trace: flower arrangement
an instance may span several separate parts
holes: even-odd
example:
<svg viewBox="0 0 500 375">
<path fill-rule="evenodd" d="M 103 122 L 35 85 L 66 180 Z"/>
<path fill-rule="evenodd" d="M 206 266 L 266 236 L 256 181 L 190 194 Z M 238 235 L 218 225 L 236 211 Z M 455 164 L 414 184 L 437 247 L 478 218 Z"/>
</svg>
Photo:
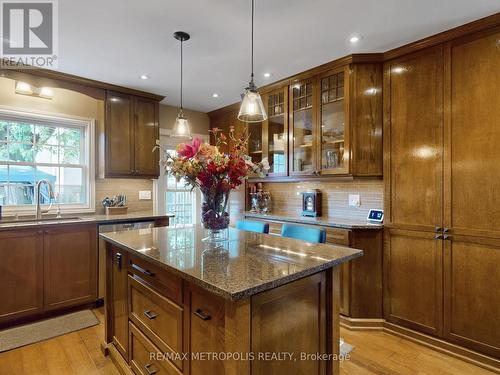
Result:
<svg viewBox="0 0 500 375">
<path fill-rule="evenodd" d="M 162 163 L 167 172 L 175 177 L 178 181 L 183 180 L 193 188 L 199 188 L 203 196 L 202 211 L 202 222 L 205 228 L 215 231 L 219 231 L 228 227 L 229 223 L 228 203 L 230 191 L 240 186 L 247 177 L 254 175 L 261 176 L 269 170 L 267 158 L 258 163 L 252 162 L 251 157 L 246 154 L 246 145 L 249 137 L 236 137 L 232 127 L 229 132 L 230 148 L 227 154 L 221 152 L 221 145 L 228 145 L 228 138 L 217 127 L 211 130 L 217 145 L 211 145 L 196 137 L 189 143 L 180 143 L 177 147 L 177 155 L 172 155 L 165 150 L 163 152 Z"/>
</svg>

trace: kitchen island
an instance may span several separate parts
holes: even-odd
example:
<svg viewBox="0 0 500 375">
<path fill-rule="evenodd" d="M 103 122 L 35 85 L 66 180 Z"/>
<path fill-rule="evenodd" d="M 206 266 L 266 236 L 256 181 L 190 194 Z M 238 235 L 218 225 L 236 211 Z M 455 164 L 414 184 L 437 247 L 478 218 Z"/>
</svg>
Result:
<svg viewBox="0 0 500 375">
<path fill-rule="evenodd" d="M 192 375 L 251 374 L 338 374 L 339 328 L 339 265 L 361 256 L 362 251 L 334 245 L 316 244 L 280 237 L 230 229 L 229 240 L 216 245 L 203 243 L 204 229 L 198 226 L 156 228 L 100 234 L 107 243 L 106 339 L 105 347 L 123 372 L 142 374 L 188 374 Z"/>
</svg>

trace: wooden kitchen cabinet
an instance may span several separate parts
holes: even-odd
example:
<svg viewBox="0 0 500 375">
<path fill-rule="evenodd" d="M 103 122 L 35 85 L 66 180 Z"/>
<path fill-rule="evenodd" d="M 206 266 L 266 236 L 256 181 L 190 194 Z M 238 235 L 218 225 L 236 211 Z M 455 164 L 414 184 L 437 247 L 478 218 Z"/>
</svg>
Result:
<svg viewBox="0 0 500 375">
<path fill-rule="evenodd" d="M 268 177 L 283 176 L 288 176 L 288 170 L 288 92 L 286 88 L 281 88 L 272 92 L 263 95 L 264 105 L 269 118 L 263 124 L 262 134 L 263 150 L 263 156 L 268 158 L 270 169 L 268 172 Z"/>
<path fill-rule="evenodd" d="M 159 137 L 159 126 L 158 122 L 159 114 L 159 108 L 158 103 L 152 100 L 136 97 L 134 100 L 135 124 L 134 135 L 135 174 L 144 177 L 149 177 L 154 178 L 159 176 L 159 152 L 153 150 Z"/>
<path fill-rule="evenodd" d="M 320 137 L 319 144 L 319 160 L 320 170 L 322 174 L 347 174 L 349 171 L 349 157 L 350 153 L 349 130 L 349 106 L 347 101 L 349 97 L 349 82 L 345 81 L 349 79 L 349 67 L 344 67 L 330 72 L 323 73 L 319 78 L 320 102 L 320 116 L 318 132 Z"/>
<path fill-rule="evenodd" d="M 106 335 L 107 339 L 112 341 L 119 352 L 125 360 L 128 360 L 129 328 L 129 322 L 128 317 L 129 313 L 128 296 L 128 288 L 127 279 L 128 275 L 127 268 L 127 253 L 121 251 L 115 247 L 107 246 L 106 251 L 107 255 L 106 260 L 107 265 L 106 296 L 106 305 L 108 319 L 106 329 Z"/>
<path fill-rule="evenodd" d="M 443 137 L 443 64 L 442 47 L 438 46 L 388 62 L 385 66 L 384 89 L 384 107 L 385 115 L 384 142 L 387 155 L 384 175 L 387 195 L 385 214 L 387 223 L 394 227 L 402 227 L 408 229 L 434 231 L 436 227 L 442 227 L 443 153 L 442 149 Z"/>
<path fill-rule="evenodd" d="M 17 229 L 7 230 L 0 232 L 0 240 L 2 244 L 0 251 L 0 282 L 3 287 L 0 292 L 0 325 L 8 325 L 26 320 L 43 317 L 47 313 L 52 313 L 92 303 L 97 300 L 97 228 L 95 224 L 80 224 L 59 226 L 52 224 L 48 226 L 41 226 L 35 230 Z"/>
<path fill-rule="evenodd" d="M 0 248 L 0 301 L 0 324 L 12 321 L 27 316 L 42 313 L 43 309 L 43 231 L 12 230 L 14 231 L 8 231 L 0 232 L 0 241 L 2 245 Z"/>
<path fill-rule="evenodd" d="M 312 78 L 290 85 L 289 90 L 289 143 L 290 149 L 289 156 L 290 176 L 305 175 L 314 175 L 318 174 L 317 164 L 318 136 L 318 130 L 316 125 L 317 117 L 317 78 Z"/>
<path fill-rule="evenodd" d="M 442 241 L 444 246 L 444 337 L 460 345 L 467 346 L 498 358 L 500 357 L 500 331 L 494 327 L 500 327 L 500 300 L 499 296 L 500 284 L 500 239 L 479 238 L 470 236 L 450 235 L 447 241 Z"/>
<path fill-rule="evenodd" d="M 190 285 L 185 299 L 186 307 L 187 323 L 190 328 L 189 341 L 189 352 L 194 353 L 201 353 L 205 352 L 218 353 L 223 353 L 225 349 L 225 304 L 223 299 L 212 294 L 193 285 Z M 224 361 L 218 360 L 192 360 L 190 363 L 190 375 L 217 375 L 225 373 Z"/>
<path fill-rule="evenodd" d="M 390 229 L 385 231 L 384 268 L 384 317 L 390 322 L 398 324 L 430 334 L 437 335 L 442 334 L 443 316 L 443 287 L 442 283 L 443 267 L 443 252 L 442 241 L 435 238 L 435 233 Z"/>
<path fill-rule="evenodd" d="M 51 310 L 83 304 L 97 300 L 97 228 L 95 224 L 81 225 L 64 226 L 57 228 L 44 230 L 44 310 Z"/>
<path fill-rule="evenodd" d="M 105 138 L 104 153 L 104 177 L 110 178 L 117 177 L 157 178 L 159 174 L 159 152 L 153 150 L 159 137 L 159 103 L 153 100 L 116 92 L 107 91 L 106 98 Z"/>
</svg>

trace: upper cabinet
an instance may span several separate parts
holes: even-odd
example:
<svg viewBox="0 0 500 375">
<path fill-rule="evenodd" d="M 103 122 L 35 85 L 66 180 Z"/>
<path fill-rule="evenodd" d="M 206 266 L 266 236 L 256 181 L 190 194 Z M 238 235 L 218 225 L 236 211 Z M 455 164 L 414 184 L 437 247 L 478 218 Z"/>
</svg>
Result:
<svg viewBox="0 0 500 375">
<path fill-rule="evenodd" d="M 288 173 L 288 110 L 287 106 L 288 92 L 286 88 L 282 88 L 264 95 L 264 103 L 269 118 L 264 122 L 262 135 L 264 156 L 267 157 L 270 165 L 269 176 L 286 176 Z"/>
<path fill-rule="evenodd" d="M 153 149 L 159 136 L 159 103 L 153 100 L 117 92 L 107 91 L 106 96 L 106 106 L 104 154 L 104 174 L 105 178 L 116 177 L 158 178 L 159 174 L 159 153 Z"/>
<path fill-rule="evenodd" d="M 338 70 L 326 73 L 319 78 L 320 84 L 320 101 L 319 142 L 319 162 L 321 173 L 326 174 L 336 173 L 345 174 L 349 173 L 349 129 L 348 125 L 349 117 L 349 109 L 347 101 L 349 85 L 345 86 L 345 78 L 349 76 L 349 68 L 342 68 Z"/>
<path fill-rule="evenodd" d="M 383 153 L 382 130 L 383 126 L 382 89 L 383 73 L 381 55 L 353 55 L 307 71 L 261 89 L 264 104 L 269 118 L 261 124 L 243 124 L 237 120 L 239 103 L 209 113 L 212 127 L 218 127 L 224 130 L 234 124 L 245 127 L 249 133 L 248 152 L 254 161 L 258 161 L 267 156 L 271 168 L 266 178 L 313 178 L 325 176 L 381 177 L 383 170 Z"/>
<path fill-rule="evenodd" d="M 317 118 L 316 111 L 316 91 L 317 83 L 315 78 L 290 85 L 289 90 L 290 102 L 289 100 L 290 110 L 290 142 L 290 175 L 310 175 L 317 174 L 317 152 L 318 136 L 316 122 Z"/>
</svg>

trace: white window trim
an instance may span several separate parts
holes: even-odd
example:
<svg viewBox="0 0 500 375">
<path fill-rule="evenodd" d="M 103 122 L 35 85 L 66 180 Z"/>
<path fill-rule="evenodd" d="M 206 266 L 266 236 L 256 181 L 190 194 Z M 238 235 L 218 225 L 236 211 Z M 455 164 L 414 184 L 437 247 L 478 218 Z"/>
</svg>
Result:
<svg viewBox="0 0 500 375">
<path fill-rule="evenodd" d="M 155 214 L 166 214 L 165 194 L 166 190 L 166 186 L 159 186 L 160 181 L 165 181 L 165 173 L 164 168 L 160 165 L 160 175 L 158 179 L 154 181 L 153 188 L 154 195 L 156 198 L 154 204 L 154 210 Z M 177 144 L 185 141 L 171 137 L 172 131 L 169 129 L 160 129 L 160 144 L 164 147 L 172 147 Z M 199 219 L 201 203 L 201 194 L 199 189 L 195 189 L 195 203 L 193 209 L 193 221 L 196 223 Z M 198 137 L 204 142 L 209 142 L 209 135 L 201 134 L 193 134 L 193 137 Z"/>
<path fill-rule="evenodd" d="M 95 213 L 95 207 L 95 119 L 76 116 L 70 116 L 62 114 L 38 111 L 28 111 L 22 109 L 0 105 L 0 115 L 17 119 L 25 119 L 28 121 L 42 122 L 46 124 L 61 125 L 61 123 L 68 127 L 75 126 L 86 128 L 85 147 L 88 152 L 85 156 L 85 163 L 88 167 L 84 171 L 85 176 L 88 181 L 88 188 L 86 192 L 87 198 L 87 204 L 67 204 L 61 205 L 61 212 L 66 213 Z M 2 211 L 5 216 L 20 214 L 33 214 L 35 210 L 35 205 L 19 205 L 17 206 L 3 206 Z M 56 213 L 58 210 L 58 203 L 53 203 L 49 213 Z M 43 209 L 48 209 L 50 205 L 42 205 Z M 0 162 L 0 164 L 5 165 L 10 163 L 4 162 Z"/>
</svg>

